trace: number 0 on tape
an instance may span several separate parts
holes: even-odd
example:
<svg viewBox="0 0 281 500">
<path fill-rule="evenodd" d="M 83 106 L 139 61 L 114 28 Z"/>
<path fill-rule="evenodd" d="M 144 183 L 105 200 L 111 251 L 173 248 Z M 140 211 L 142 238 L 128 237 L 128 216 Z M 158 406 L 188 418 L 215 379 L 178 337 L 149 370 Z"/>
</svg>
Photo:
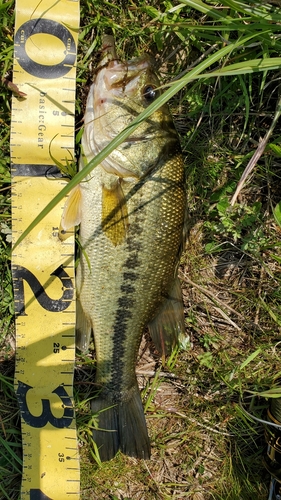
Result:
<svg viewBox="0 0 281 500">
<path fill-rule="evenodd" d="M 12 258 L 12 267 L 15 299 L 17 340 L 16 356 L 15 387 L 21 414 L 23 449 L 23 473 L 21 495 L 22 500 L 54 500 L 79 499 L 80 480 L 78 450 L 72 392 L 75 348 L 74 235 L 62 242 L 58 237 L 62 207 L 59 203 L 32 231 L 16 248 Z M 79 0 L 16 0 L 16 18 L 13 81 L 27 97 L 13 97 L 11 135 L 13 237 L 14 243 L 34 219 L 66 184 L 52 158 L 64 164 L 74 158 L 74 126 L 77 46 L 79 21 Z"/>
</svg>

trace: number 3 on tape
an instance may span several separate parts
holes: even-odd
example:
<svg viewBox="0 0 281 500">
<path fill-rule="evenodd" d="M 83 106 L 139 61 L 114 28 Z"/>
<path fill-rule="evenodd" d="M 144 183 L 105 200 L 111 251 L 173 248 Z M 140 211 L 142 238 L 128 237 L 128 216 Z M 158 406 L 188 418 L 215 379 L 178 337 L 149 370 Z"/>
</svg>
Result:
<svg viewBox="0 0 281 500">
<path fill-rule="evenodd" d="M 16 354 L 15 387 L 21 414 L 23 446 L 23 473 L 20 499 L 25 500 L 54 500 L 79 499 L 80 480 L 79 461 L 72 391 L 75 353 L 74 235 L 62 242 L 57 236 L 63 207 L 59 205 L 46 216 L 17 247 L 12 257 L 12 264 L 16 317 Z M 34 219 L 63 187 L 65 183 L 52 158 L 66 165 L 74 155 L 74 128 L 77 48 L 79 21 L 79 2 L 75 0 L 62 0 L 58 2 L 47 0 L 16 0 L 15 45 L 13 79 L 26 98 L 13 97 L 11 135 L 13 239 L 14 243 Z"/>
</svg>

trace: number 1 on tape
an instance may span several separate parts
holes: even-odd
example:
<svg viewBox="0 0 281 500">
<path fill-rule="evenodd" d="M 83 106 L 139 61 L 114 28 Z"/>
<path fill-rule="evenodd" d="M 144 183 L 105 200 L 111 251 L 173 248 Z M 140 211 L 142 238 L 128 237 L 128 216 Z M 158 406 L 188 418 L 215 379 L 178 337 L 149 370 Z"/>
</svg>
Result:
<svg viewBox="0 0 281 500">
<path fill-rule="evenodd" d="M 17 340 L 15 379 L 15 387 L 21 414 L 23 445 L 23 473 L 21 495 L 21 500 L 54 500 L 79 499 L 80 473 L 72 389 L 75 352 L 74 234 L 63 242 L 57 237 L 63 207 L 59 203 L 32 231 L 15 250 L 12 259 L 12 267 L 15 299 Z M 79 2 L 75 0 L 16 0 L 15 44 L 13 80 L 21 92 L 26 94 L 25 98 L 13 97 L 11 134 L 13 243 L 57 193 L 61 190 L 65 183 L 52 158 L 64 164 L 74 158 L 74 126 L 77 46 L 79 21 Z"/>
</svg>

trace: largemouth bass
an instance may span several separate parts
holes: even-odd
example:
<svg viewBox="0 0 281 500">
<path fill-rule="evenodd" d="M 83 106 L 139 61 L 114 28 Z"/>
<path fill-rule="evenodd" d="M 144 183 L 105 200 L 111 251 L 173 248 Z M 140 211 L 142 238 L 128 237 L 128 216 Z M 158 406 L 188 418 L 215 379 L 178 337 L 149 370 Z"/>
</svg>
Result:
<svg viewBox="0 0 281 500">
<path fill-rule="evenodd" d="M 165 105 L 143 122 L 136 131 L 102 162 L 81 184 L 79 198 L 81 206 L 80 242 L 83 250 L 77 273 L 77 322 L 78 346 L 86 350 L 92 330 L 94 335 L 97 369 L 95 382 L 99 394 L 91 402 L 92 411 L 98 414 L 99 429 L 93 431 L 93 437 L 98 446 L 101 460 L 110 460 L 119 449 L 127 455 L 146 459 L 150 458 L 150 443 L 135 373 L 137 354 L 145 326 L 148 325 L 154 342 L 160 354 L 168 354 L 177 342 L 179 334 L 184 332 L 184 319 L 180 285 L 177 276 L 177 268 L 181 250 L 186 199 L 183 160 L 178 139 L 168 107 Z M 105 36 L 103 46 L 103 58 L 97 69 L 88 97 L 84 121 L 81 168 L 99 152 L 145 108 L 160 94 L 159 81 L 155 73 L 152 61 L 148 55 L 125 62 L 118 60 L 115 50 L 113 37 Z"/>
</svg>

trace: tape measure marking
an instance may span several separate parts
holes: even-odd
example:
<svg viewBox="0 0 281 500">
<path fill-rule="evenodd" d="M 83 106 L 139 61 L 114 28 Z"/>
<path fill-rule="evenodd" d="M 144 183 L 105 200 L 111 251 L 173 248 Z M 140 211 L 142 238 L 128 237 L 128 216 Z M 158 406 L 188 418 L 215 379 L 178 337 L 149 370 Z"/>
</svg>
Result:
<svg viewBox="0 0 281 500">
<path fill-rule="evenodd" d="M 16 355 L 15 388 L 21 412 L 23 447 L 23 472 L 21 494 L 21 500 L 54 500 L 79 499 L 80 473 L 72 387 L 75 353 L 74 252 L 74 235 L 62 243 L 58 237 L 62 206 L 57 206 L 33 230 L 17 248 L 12 257 L 12 268 L 15 296 L 16 322 Z M 62 188 L 66 182 L 53 161 L 52 156 L 65 165 L 74 157 L 74 128 L 76 72 L 75 68 L 79 21 L 79 1 L 63 0 L 56 2 L 49 0 L 16 0 L 16 11 L 14 70 L 14 82 L 26 95 L 26 99 L 13 98 L 11 134 L 13 243 L 14 243 L 36 216 Z"/>
</svg>

